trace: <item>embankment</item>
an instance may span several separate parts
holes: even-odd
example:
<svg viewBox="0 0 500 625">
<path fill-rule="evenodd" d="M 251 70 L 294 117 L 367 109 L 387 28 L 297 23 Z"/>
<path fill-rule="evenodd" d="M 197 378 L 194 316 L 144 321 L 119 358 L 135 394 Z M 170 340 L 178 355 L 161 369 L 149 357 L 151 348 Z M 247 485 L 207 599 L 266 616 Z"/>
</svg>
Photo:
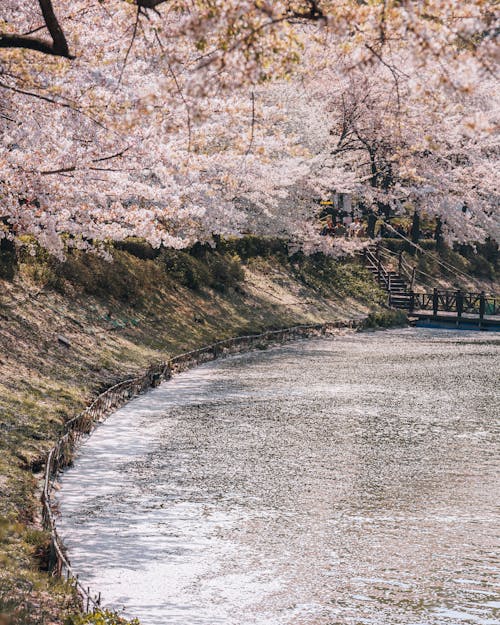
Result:
<svg viewBox="0 0 500 625">
<path fill-rule="evenodd" d="M 43 255 L 19 255 L 13 268 L 0 283 L 0 619 L 15 624 L 62 623 L 79 607 L 72 587 L 46 574 L 50 550 L 50 534 L 41 528 L 40 499 L 41 476 L 47 453 L 62 433 L 65 423 L 92 401 L 97 394 L 118 381 L 138 374 L 153 364 L 168 360 L 173 355 L 227 338 L 302 324 L 312 324 L 363 318 L 372 313 L 383 321 L 385 296 L 356 261 L 335 261 L 322 257 L 289 257 L 281 242 L 248 238 L 235 242 L 221 242 L 215 250 L 201 245 L 184 252 L 162 251 L 158 253 L 137 241 L 112 250 L 113 262 L 75 252 L 63 264 Z"/>
</svg>

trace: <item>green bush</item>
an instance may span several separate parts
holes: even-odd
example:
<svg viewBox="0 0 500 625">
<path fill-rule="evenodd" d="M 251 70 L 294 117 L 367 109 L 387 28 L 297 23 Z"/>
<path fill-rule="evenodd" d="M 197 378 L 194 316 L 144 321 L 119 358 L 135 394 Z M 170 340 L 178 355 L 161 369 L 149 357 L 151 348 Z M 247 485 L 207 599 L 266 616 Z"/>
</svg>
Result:
<svg viewBox="0 0 500 625">
<path fill-rule="evenodd" d="M 358 263 L 348 259 L 339 260 L 328 257 L 320 253 L 307 256 L 300 253 L 294 255 L 290 260 L 296 278 L 300 280 L 305 285 L 314 289 L 325 297 L 331 296 L 352 297 L 371 304 L 381 304 L 388 298 L 375 283 L 370 273 Z"/>
<path fill-rule="evenodd" d="M 224 292 L 231 288 L 237 289 L 244 278 L 244 272 L 242 267 L 240 258 L 236 256 L 230 257 L 215 252 L 213 255 L 207 257 L 207 262 L 210 275 L 210 279 L 209 286 L 220 292 Z"/>
<path fill-rule="evenodd" d="M 97 610 L 92 613 L 84 615 L 78 615 L 70 617 L 66 620 L 65 625 L 140 625 L 138 619 L 134 619 L 129 621 L 115 613 L 107 610 Z"/>
<path fill-rule="evenodd" d="M 239 256 L 232 256 L 227 253 L 223 254 L 210 248 L 205 249 L 200 246 L 195 246 L 195 252 L 193 256 L 193 248 L 189 251 L 181 251 L 169 249 L 162 250 L 158 260 L 165 269 L 169 276 L 184 286 L 196 290 L 206 287 L 212 288 L 220 292 L 224 292 L 231 288 L 237 288 L 244 278 L 244 273 Z"/>
<path fill-rule="evenodd" d="M 163 278 L 160 271 L 153 261 L 140 260 L 121 250 L 112 250 L 112 258 L 109 262 L 95 254 L 72 249 L 68 250 L 65 261 L 61 261 L 39 248 L 35 248 L 35 255 L 25 248 L 20 251 L 19 264 L 23 272 L 37 284 L 65 294 L 75 292 L 71 287 L 90 295 L 115 299 L 134 306 L 141 304 L 153 285 Z"/>
<path fill-rule="evenodd" d="M 275 255 L 288 255 L 288 248 L 285 240 L 277 238 L 252 235 L 246 235 L 240 238 L 224 239 L 217 240 L 216 250 L 226 254 L 236 255 L 243 261 L 258 257 L 263 258 Z"/>
<path fill-rule="evenodd" d="M 18 264 L 24 275 L 28 277 L 36 284 L 42 287 L 47 287 L 59 292 L 64 292 L 64 281 L 57 272 L 56 268 L 59 262 L 47 252 L 41 248 L 37 247 L 32 248 L 20 247 L 18 251 Z"/>
<path fill-rule="evenodd" d="M 161 252 L 158 261 L 165 270 L 169 276 L 182 285 L 194 290 L 197 290 L 204 286 L 208 285 L 210 278 L 209 272 L 205 264 L 200 260 L 192 255 L 188 252 L 165 248 Z"/>
<path fill-rule="evenodd" d="M 114 253 L 112 261 L 107 262 L 93 254 L 76 251 L 69 252 L 64 262 L 53 260 L 52 265 L 57 275 L 70 283 L 81 287 L 88 295 L 104 296 L 111 297 L 120 301 L 129 303 L 133 305 L 138 304 L 142 301 L 148 282 L 148 276 L 143 264 L 139 267 L 127 261 L 131 260 L 119 252 Z"/>
<path fill-rule="evenodd" d="M 400 310 L 387 309 L 382 311 L 370 313 L 363 324 L 363 329 L 367 329 L 386 328 L 398 326 L 406 326 L 408 323 L 408 319 L 407 315 L 404 311 Z"/>
<path fill-rule="evenodd" d="M 15 270 L 17 265 L 17 257 L 15 245 L 12 241 L 2 238 L 0 241 L 0 278 L 4 278 L 8 280 L 12 280 L 15 274 Z"/>
<path fill-rule="evenodd" d="M 489 280 L 493 280 L 496 278 L 496 274 L 494 266 L 482 255 L 478 255 L 470 259 L 470 270 L 473 275 L 479 278 L 484 278 Z"/>
<path fill-rule="evenodd" d="M 500 270 L 500 260 L 499 247 L 497 242 L 488 238 L 483 242 L 474 244 L 455 244 L 453 250 L 455 254 L 468 260 L 470 264 L 470 271 L 472 275 L 481 278 L 485 278 L 489 280 L 496 280 Z"/>
<path fill-rule="evenodd" d="M 29 545 L 32 549 L 33 556 L 38 563 L 40 570 L 49 571 L 50 552 L 51 544 L 51 537 L 48 531 L 33 529 L 29 528 L 26 532 L 24 538 L 25 543 Z"/>
<path fill-rule="evenodd" d="M 115 249 L 123 250 L 135 257 L 144 260 L 152 260 L 156 258 L 160 255 L 160 248 L 154 248 L 144 240 L 136 237 L 130 237 L 123 241 L 115 242 L 114 245 Z"/>
</svg>

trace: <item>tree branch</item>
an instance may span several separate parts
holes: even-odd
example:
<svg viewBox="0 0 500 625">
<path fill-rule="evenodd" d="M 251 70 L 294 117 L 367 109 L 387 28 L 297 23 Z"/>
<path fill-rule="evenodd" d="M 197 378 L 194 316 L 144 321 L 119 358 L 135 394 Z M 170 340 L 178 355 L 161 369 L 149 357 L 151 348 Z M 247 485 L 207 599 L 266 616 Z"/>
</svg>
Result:
<svg viewBox="0 0 500 625">
<path fill-rule="evenodd" d="M 124 60 L 118 81 L 118 86 L 120 85 L 122 80 L 125 69 L 129 55 L 133 46 L 137 33 L 139 23 L 140 13 L 140 6 L 137 10 L 136 17 L 133 27 L 131 40 L 126 52 Z"/>
<path fill-rule="evenodd" d="M 52 38 L 52 45 L 44 40 L 28 36 L 2 33 L 0 33 L 0 48 L 18 48 L 29 49 L 40 52 L 47 55 L 58 56 L 70 59 L 76 58 L 70 52 L 64 33 L 55 15 L 51 0 L 38 0 L 46 26 Z"/>
<path fill-rule="evenodd" d="M 77 170 L 77 164 L 51 170 L 43 170 L 39 172 L 42 175 L 47 175 L 62 174 L 70 172 L 73 172 Z M 107 156 L 91 159 L 91 163 L 98 163 L 121 157 L 129 150 L 131 146 L 128 146 L 117 152 Z M 115 169 L 96 167 L 89 167 L 90 170 L 103 171 L 123 171 L 120 169 Z"/>
<path fill-rule="evenodd" d="M 253 145 L 254 141 L 255 125 L 255 94 L 254 90 L 252 90 L 251 95 L 252 112 L 251 127 L 251 132 L 250 141 L 246 151 L 245 156 L 246 156 L 251 152 Z"/>
<path fill-rule="evenodd" d="M 291 9 L 289 11 L 289 16 L 298 19 L 302 19 L 310 21 L 321 21 L 327 19 L 322 9 L 319 4 L 316 0 L 308 0 L 307 4 L 309 8 L 303 11 L 299 11 Z"/>
<path fill-rule="evenodd" d="M 165 2 L 167 0 L 136 0 L 136 3 L 138 7 L 149 9 L 153 9 L 157 6 Z"/>
<path fill-rule="evenodd" d="M 53 47 L 57 54 L 67 58 L 71 58 L 68 45 L 63 31 L 56 17 L 53 9 L 51 0 L 39 0 L 40 5 L 43 17 L 53 41 Z"/>
</svg>

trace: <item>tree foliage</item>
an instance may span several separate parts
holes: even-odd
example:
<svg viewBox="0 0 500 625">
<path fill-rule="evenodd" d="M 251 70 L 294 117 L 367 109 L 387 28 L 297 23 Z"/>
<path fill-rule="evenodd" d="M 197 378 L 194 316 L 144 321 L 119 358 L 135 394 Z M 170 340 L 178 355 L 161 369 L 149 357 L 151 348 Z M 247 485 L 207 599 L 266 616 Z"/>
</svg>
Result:
<svg viewBox="0 0 500 625">
<path fill-rule="evenodd" d="M 463 239 L 487 233 L 498 238 L 498 190 L 495 175 L 499 151 L 494 132 L 498 108 L 495 98 L 495 37 L 498 21 L 493 1 L 423 0 L 319 1 L 163 0 L 26 0 L 3 0 L 0 17 L 0 234 L 27 243 L 34 240 L 59 256 L 68 247 L 103 249 L 101 242 L 139 236 L 154 244 L 179 248 L 221 234 L 252 232 L 286 235 L 308 250 L 327 245 L 317 234 L 310 197 L 336 189 L 350 191 L 403 209 L 405 204 L 441 213 L 448 236 Z"/>
</svg>

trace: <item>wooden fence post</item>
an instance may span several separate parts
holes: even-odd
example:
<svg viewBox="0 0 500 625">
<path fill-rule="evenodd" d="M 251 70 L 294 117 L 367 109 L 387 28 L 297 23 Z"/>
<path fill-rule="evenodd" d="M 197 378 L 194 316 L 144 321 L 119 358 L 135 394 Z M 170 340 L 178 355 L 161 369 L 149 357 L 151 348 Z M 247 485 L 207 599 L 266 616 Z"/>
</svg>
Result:
<svg viewBox="0 0 500 625">
<path fill-rule="evenodd" d="M 437 317 L 438 310 L 439 304 L 439 296 L 437 288 L 433 288 L 433 317 Z"/>
<path fill-rule="evenodd" d="M 52 535 L 51 537 L 49 553 L 48 568 L 49 572 L 53 572 L 57 565 L 57 555 L 55 546 L 54 541 L 54 536 Z"/>
<path fill-rule="evenodd" d="M 484 318 L 486 306 L 485 292 L 481 290 L 480 296 L 479 309 L 479 313 L 480 321 L 482 322 Z"/>
<path fill-rule="evenodd" d="M 462 316 L 463 312 L 464 297 L 462 292 L 463 291 L 459 290 L 456 293 L 456 305 L 458 320 L 460 320 Z"/>
</svg>

